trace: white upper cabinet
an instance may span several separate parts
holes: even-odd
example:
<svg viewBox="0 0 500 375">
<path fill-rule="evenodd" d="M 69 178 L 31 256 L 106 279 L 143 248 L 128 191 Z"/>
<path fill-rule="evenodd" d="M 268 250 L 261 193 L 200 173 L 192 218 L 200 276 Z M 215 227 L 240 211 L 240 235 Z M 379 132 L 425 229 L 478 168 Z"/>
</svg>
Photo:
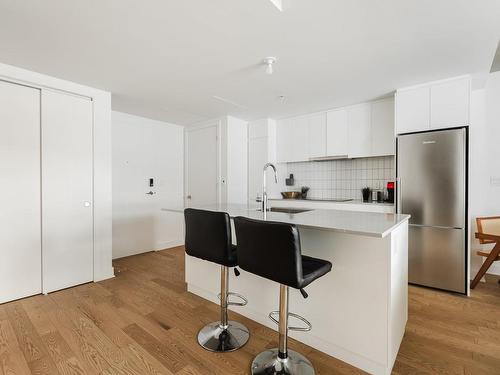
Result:
<svg viewBox="0 0 500 375">
<path fill-rule="evenodd" d="M 348 156 L 353 158 L 356 157 L 362 157 L 371 156 L 372 151 L 371 142 L 371 105 L 368 103 L 352 106 L 347 108 L 348 134 Z"/>
<path fill-rule="evenodd" d="M 276 142 L 277 146 L 277 162 L 294 162 L 305 161 L 318 158 L 354 158 L 387 155 L 395 155 L 394 104 L 394 98 L 389 98 L 373 102 L 369 102 L 306 116 L 281 120 L 277 122 Z"/>
<path fill-rule="evenodd" d="M 461 126 L 465 126 L 469 124 L 470 90 L 470 80 L 466 77 L 463 78 L 445 82 L 431 86 L 430 97 L 431 108 L 430 125 L 431 128 L 444 128 Z"/>
<path fill-rule="evenodd" d="M 327 120 L 326 113 L 320 113 L 308 117 L 308 158 L 314 158 L 325 157 L 326 155 L 327 142 L 326 138 L 327 134 Z"/>
<path fill-rule="evenodd" d="M 396 125 L 398 134 L 430 129 L 430 125 L 429 121 L 430 117 L 430 87 L 420 87 L 418 88 L 405 90 L 396 92 Z"/>
<path fill-rule="evenodd" d="M 277 121 L 276 136 L 276 152 L 277 162 L 284 162 L 291 161 L 292 157 L 292 139 L 291 135 L 292 121 L 291 119 L 285 119 Z"/>
<path fill-rule="evenodd" d="M 277 143 L 277 162 L 290 162 L 305 161 L 309 159 L 309 152 L 308 121 L 306 117 L 300 117 L 298 118 L 286 119 L 278 121 L 277 126 L 277 133 L 276 137 Z"/>
<path fill-rule="evenodd" d="M 327 114 L 326 139 L 326 156 L 347 156 L 348 152 L 348 134 L 347 109 L 339 109 L 337 110 L 329 111 Z"/>
<path fill-rule="evenodd" d="M 424 131 L 432 129 L 455 127 L 469 125 L 470 97 L 470 76 L 464 76 L 430 83 L 416 87 L 409 88 L 398 90 L 396 94 L 396 130 L 397 134 L 419 131 Z"/>
<path fill-rule="evenodd" d="M 292 120 L 292 129 L 291 133 L 292 139 L 292 157 L 291 161 L 305 161 L 309 159 L 309 122 L 307 117 L 301 117 Z"/>
<path fill-rule="evenodd" d="M 371 124 L 372 146 L 372 156 L 395 155 L 395 141 L 394 118 L 394 98 L 373 102 L 371 108 Z"/>
</svg>

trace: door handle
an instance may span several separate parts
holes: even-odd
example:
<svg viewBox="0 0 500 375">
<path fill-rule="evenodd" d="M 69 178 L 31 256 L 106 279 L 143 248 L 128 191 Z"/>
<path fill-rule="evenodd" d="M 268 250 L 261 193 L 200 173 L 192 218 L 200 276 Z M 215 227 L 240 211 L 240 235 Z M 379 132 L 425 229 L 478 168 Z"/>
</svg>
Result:
<svg viewBox="0 0 500 375">
<path fill-rule="evenodd" d="M 396 213 L 402 214 L 402 201 L 401 197 L 402 193 L 402 181 L 401 177 L 397 177 L 396 180 L 396 190 L 397 188 L 396 195 L 396 204 L 397 208 Z"/>
<path fill-rule="evenodd" d="M 148 195 L 152 195 L 156 194 L 156 192 L 150 191 L 147 193 L 145 194 Z"/>
</svg>

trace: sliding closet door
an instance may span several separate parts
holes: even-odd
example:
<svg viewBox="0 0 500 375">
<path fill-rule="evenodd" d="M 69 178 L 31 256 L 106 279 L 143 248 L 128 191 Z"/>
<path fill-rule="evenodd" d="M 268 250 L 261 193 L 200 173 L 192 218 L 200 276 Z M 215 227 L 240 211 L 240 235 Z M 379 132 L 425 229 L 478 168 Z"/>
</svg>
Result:
<svg viewBox="0 0 500 375">
<path fill-rule="evenodd" d="M 0 81 L 0 303 L 41 293 L 41 232 L 40 209 L 40 90 Z"/>
<path fill-rule="evenodd" d="M 92 159 L 93 151 L 92 135 L 93 121 L 92 101 L 86 98 L 58 92 L 42 90 L 42 224 L 43 280 L 43 292 L 47 293 L 93 280 L 93 204 L 92 189 L 93 163 Z"/>
</svg>

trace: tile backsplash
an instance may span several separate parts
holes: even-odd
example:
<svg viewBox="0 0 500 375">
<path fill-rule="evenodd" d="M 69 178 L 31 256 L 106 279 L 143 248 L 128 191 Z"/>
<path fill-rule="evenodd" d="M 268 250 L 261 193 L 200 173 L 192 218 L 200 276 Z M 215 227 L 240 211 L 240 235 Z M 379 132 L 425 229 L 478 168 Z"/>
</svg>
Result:
<svg viewBox="0 0 500 375">
<path fill-rule="evenodd" d="M 299 190 L 303 186 L 309 186 L 308 198 L 317 199 L 362 199 L 361 189 L 366 186 L 376 190 L 385 190 L 388 181 L 393 181 L 395 178 L 394 164 L 396 159 L 392 156 L 337 160 L 307 162 L 287 163 L 287 178 L 292 172 L 295 181 L 294 186 L 286 186 L 286 191 L 292 191 Z"/>
</svg>

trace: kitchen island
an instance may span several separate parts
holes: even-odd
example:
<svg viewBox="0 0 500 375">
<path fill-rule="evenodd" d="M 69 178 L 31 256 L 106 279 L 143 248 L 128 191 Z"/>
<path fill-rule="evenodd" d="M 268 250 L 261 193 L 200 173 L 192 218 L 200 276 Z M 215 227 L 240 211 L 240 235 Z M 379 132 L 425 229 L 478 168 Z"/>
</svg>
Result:
<svg viewBox="0 0 500 375">
<path fill-rule="evenodd" d="M 390 374 L 404 333 L 407 317 L 408 215 L 389 214 L 332 210 L 313 210 L 295 213 L 269 212 L 265 215 L 254 206 L 222 204 L 197 207 L 203 209 L 226 212 L 232 217 L 240 216 L 296 224 L 299 228 L 303 254 L 328 260 L 333 264 L 332 271 L 306 288 L 309 295 L 309 299 L 304 299 L 298 290 L 290 289 L 290 311 L 303 316 L 311 322 L 313 327 L 312 332 L 289 332 L 291 337 L 372 374 Z M 268 318 L 268 313 L 278 307 L 279 286 L 275 283 L 243 271 L 240 277 L 231 276 L 230 290 L 244 295 L 249 301 L 246 307 L 230 306 L 233 310 L 273 329 L 277 328 Z M 218 265 L 186 255 L 186 282 L 190 292 L 217 303 L 220 289 L 220 270 Z M 163 210 L 182 212 L 182 208 L 172 209 Z"/>
</svg>

